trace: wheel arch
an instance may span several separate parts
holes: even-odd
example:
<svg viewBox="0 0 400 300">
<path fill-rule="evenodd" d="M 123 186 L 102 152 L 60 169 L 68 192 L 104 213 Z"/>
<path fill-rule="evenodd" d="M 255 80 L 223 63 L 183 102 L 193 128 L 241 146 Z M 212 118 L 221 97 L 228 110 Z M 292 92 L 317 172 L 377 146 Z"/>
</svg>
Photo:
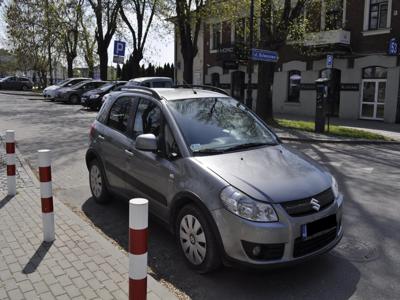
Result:
<svg viewBox="0 0 400 300">
<path fill-rule="evenodd" d="M 207 221 L 211 227 L 211 229 L 217 242 L 217 245 L 222 257 L 225 253 L 224 247 L 223 245 L 221 236 L 217 226 L 209 210 L 206 205 L 202 202 L 198 196 L 191 192 L 180 192 L 175 196 L 171 206 L 170 215 L 169 221 L 171 230 L 174 235 L 176 234 L 175 230 L 176 220 L 180 211 L 184 206 L 189 205 L 193 205 L 199 209 L 204 215 Z"/>
</svg>

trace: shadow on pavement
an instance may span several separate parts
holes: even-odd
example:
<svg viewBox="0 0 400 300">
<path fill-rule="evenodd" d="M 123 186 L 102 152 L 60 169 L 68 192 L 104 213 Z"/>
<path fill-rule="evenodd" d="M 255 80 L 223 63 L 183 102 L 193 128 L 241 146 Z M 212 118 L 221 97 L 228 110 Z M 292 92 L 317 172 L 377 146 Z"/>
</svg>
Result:
<svg viewBox="0 0 400 300">
<path fill-rule="evenodd" d="M 14 196 L 8 195 L 4 197 L 0 202 L 0 209 L 6 205 Z"/>
<path fill-rule="evenodd" d="M 29 274 L 35 272 L 37 268 L 38 267 L 53 244 L 53 242 L 42 242 L 41 244 L 34 254 L 30 259 L 22 271 L 22 273 L 27 274 Z"/>
<path fill-rule="evenodd" d="M 299 298 L 316 299 L 348 299 L 355 291 L 361 275 L 358 269 L 349 261 L 345 258 L 327 254 L 304 263 L 281 269 L 273 269 L 260 271 L 250 270 L 242 270 L 225 267 L 211 274 L 199 275 L 188 267 L 175 244 L 174 238 L 166 228 L 150 217 L 149 228 L 149 241 L 148 264 L 152 271 L 151 275 L 158 280 L 163 280 L 170 283 L 193 299 L 264 299 L 268 298 L 277 299 Z M 114 240 L 124 249 L 128 251 L 128 220 L 129 206 L 127 202 L 117 199 L 106 205 L 99 205 L 90 197 L 82 206 L 82 210 L 91 221 L 108 236 Z"/>
</svg>

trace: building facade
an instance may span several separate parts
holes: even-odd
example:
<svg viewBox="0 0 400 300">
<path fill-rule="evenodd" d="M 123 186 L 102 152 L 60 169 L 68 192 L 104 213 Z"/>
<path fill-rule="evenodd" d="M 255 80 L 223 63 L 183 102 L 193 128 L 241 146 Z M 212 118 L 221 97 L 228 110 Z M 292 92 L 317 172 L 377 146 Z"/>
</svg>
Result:
<svg viewBox="0 0 400 300">
<path fill-rule="evenodd" d="M 313 116 L 315 112 L 316 94 L 315 80 L 322 77 L 330 79 L 331 114 L 340 118 L 376 120 L 392 123 L 400 123 L 400 0 L 338 0 L 337 4 L 329 7 L 321 0 L 317 7 L 320 18 L 313 18 L 313 27 L 315 32 L 307 35 L 301 49 L 293 42 L 289 42 L 285 48 L 281 49 L 274 77 L 273 96 L 273 105 L 275 113 L 292 114 L 302 116 Z M 242 101 L 246 98 L 247 80 L 247 60 L 243 45 L 247 42 L 246 32 L 240 30 L 247 21 L 245 17 L 243 19 L 233 22 L 210 19 L 203 24 L 199 39 L 199 52 L 195 59 L 194 70 L 194 83 L 215 85 L 227 90 L 234 97 Z M 179 36 L 176 36 L 175 50 L 176 76 L 177 82 L 182 82 L 183 60 L 180 54 Z M 253 69 L 253 98 L 256 99 L 257 77 L 257 63 Z M 333 64 L 327 62 L 327 55 L 333 56 Z M 257 104 L 254 99 L 253 107 Z"/>
</svg>

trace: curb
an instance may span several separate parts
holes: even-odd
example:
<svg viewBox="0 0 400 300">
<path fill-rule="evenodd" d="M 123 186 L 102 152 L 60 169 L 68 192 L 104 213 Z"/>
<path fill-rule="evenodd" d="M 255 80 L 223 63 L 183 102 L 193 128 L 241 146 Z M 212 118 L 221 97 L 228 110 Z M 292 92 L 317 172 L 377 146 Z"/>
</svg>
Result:
<svg viewBox="0 0 400 300">
<path fill-rule="evenodd" d="M 301 138 L 282 137 L 278 137 L 283 141 L 292 141 L 308 143 L 332 143 L 353 144 L 378 144 L 376 145 L 383 144 L 396 145 L 400 145 L 400 141 L 390 141 L 370 140 L 349 140 L 329 139 L 321 139 Z"/>
<path fill-rule="evenodd" d="M 21 96 L 35 96 L 42 97 L 42 95 L 43 94 L 30 91 L 26 92 L 16 91 L 12 91 L 4 90 L 6 91 L 0 90 L 0 94 L 8 95 Z"/>
<path fill-rule="evenodd" d="M 100 233 L 93 225 L 82 219 L 75 213 L 66 205 L 62 201 L 57 201 L 57 197 L 53 196 L 54 202 L 57 202 L 57 206 L 61 208 L 65 214 L 72 220 L 77 223 L 81 223 L 84 230 L 88 232 L 90 236 L 96 237 L 96 240 L 101 246 L 104 249 L 113 257 L 122 264 L 129 265 L 128 253 L 126 251 L 114 244 Z M 174 300 L 178 299 L 176 295 L 166 287 L 160 283 L 156 280 L 148 273 L 148 288 L 152 291 L 156 292 L 158 296 L 163 297 L 160 299 L 169 300 Z M 37 189 L 41 186 L 39 180 L 34 172 L 31 168 L 28 162 L 25 158 L 21 153 L 17 147 L 15 147 L 15 151 L 17 158 L 21 161 L 21 166 L 26 172 L 31 179 Z M 126 275 L 128 285 L 128 272 Z M 0 143 L 3 139 L 0 135 Z"/>
</svg>

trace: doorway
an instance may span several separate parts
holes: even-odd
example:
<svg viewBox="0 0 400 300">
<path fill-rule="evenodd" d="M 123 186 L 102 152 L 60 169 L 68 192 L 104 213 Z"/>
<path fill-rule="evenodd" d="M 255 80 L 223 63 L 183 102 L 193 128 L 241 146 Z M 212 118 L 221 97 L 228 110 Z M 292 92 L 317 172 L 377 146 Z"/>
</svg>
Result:
<svg viewBox="0 0 400 300">
<path fill-rule="evenodd" d="M 360 118 L 364 119 L 379 120 L 384 120 L 384 111 L 386 91 L 386 79 L 377 79 L 369 80 L 371 79 L 366 79 L 362 81 L 362 92 L 361 101 Z"/>
</svg>

